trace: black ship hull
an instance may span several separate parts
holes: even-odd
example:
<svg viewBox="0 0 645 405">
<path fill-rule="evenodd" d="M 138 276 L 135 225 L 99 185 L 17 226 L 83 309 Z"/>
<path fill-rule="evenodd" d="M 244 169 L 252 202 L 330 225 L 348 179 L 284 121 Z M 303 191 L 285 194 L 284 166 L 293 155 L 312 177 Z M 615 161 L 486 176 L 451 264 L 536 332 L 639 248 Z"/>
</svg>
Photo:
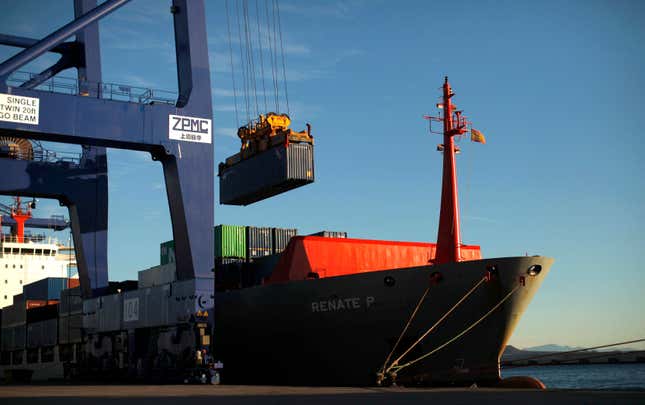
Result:
<svg viewBox="0 0 645 405">
<path fill-rule="evenodd" d="M 431 287 L 428 295 L 400 344 L 394 358 L 404 351 L 452 307 L 487 274 L 492 277 L 478 286 L 447 318 L 398 364 L 403 364 L 433 350 L 454 338 L 479 320 L 519 285 L 517 289 L 497 308 L 463 335 L 428 357 L 398 372 L 397 383 L 409 385 L 434 385 L 493 384 L 500 380 L 499 359 L 518 321 L 548 272 L 553 259 L 535 256 L 490 259 L 404 269 L 388 270 L 344 276 L 260 286 L 220 293 L 215 297 L 214 321 L 215 357 L 224 361 L 223 382 L 239 384 L 371 386 L 376 384 L 376 376 L 429 283 L 431 274 L 439 271 L 443 281 Z M 528 268 L 539 265 L 539 274 L 529 275 Z"/>
</svg>

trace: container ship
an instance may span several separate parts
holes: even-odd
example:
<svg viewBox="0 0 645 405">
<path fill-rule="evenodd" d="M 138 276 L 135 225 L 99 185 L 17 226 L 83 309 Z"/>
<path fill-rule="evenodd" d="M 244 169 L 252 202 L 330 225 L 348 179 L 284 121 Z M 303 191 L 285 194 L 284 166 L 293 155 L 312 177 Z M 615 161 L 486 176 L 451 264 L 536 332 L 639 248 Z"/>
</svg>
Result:
<svg viewBox="0 0 645 405">
<path fill-rule="evenodd" d="M 480 247 L 461 243 L 454 138 L 465 134 L 470 124 L 451 101 L 454 94 L 446 78 L 443 88 L 443 116 L 427 118 L 443 123 L 443 143 L 436 147 L 444 155 L 439 229 L 437 243 L 384 241 L 349 238 L 346 233 L 325 231 L 312 235 L 298 235 L 295 229 L 221 225 L 214 228 L 215 278 L 178 279 L 173 240 L 161 244 L 161 264 L 139 272 L 137 280 L 112 283 L 100 295 L 82 299 L 80 289 L 48 282 L 41 289 L 46 296 L 60 295 L 60 302 L 41 309 L 27 308 L 23 301 L 32 299 L 33 289 L 25 287 L 2 312 L 0 371 L 8 375 L 44 379 L 55 377 L 176 380 L 241 384 L 372 386 L 396 383 L 408 385 L 493 385 L 500 381 L 499 359 L 518 322 L 549 271 L 553 260 L 542 255 L 483 259 Z M 240 130 L 243 150 L 219 166 L 221 203 L 245 205 L 314 181 L 312 131 L 294 132 L 288 129 L 289 120 L 285 115 L 271 114 Z M 471 139 L 484 143 L 483 134 L 471 128 Z M 54 333 L 44 333 L 34 325 L 45 322 Z M 268 166 L 260 180 L 252 174 Z"/>
<path fill-rule="evenodd" d="M 455 156 L 458 150 L 453 137 L 466 134 L 470 124 L 452 102 L 453 92 L 447 78 L 443 85 L 443 117 L 425 117 L 443 123 L 443 143 L 436 148 L 443 154 L 443 170 L 441 208 L 437 243 L 414 243 L 306 236 L 293 237 L 281 256 L 257 259 L 257 264 L 241 272 L 255 274 L 250 282 L 225 282 L 216 291 L 214 313 L 214 350 L 225 365 L 224 380 L 230 383 L 363 386 L 392 383 L 434 385 L 473 384 L 491 385 L 500 381 L 500 357 L 519 320 L 550 269 L 553 259 L 540 256 L 482 259 L 480 247 L 461 244 Z M 486 143 L 483 134 L 471 128 L 471 140 Z M 225 269 L 220 279 L 228 280 Z"/>
</svg>

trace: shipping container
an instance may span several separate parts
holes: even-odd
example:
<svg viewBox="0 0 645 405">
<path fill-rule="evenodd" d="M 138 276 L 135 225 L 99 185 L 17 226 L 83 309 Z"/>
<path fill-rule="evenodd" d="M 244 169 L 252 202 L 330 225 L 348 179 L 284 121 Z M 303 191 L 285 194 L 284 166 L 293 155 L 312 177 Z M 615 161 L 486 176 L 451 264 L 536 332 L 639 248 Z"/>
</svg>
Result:
<svg viewBox="0 0 645 405">
<path fill-rule="evenodd" d="M 26 300 L 60 300 L 60 292 L 68 287 L 68 278 L 56 277 L 48 277 L 25 285 L 23 289 L 23 293 Z"/>
<path fill-rule="evenodd" d="M 272 239 L 273 249 L 272 254 L 277 254 L 281 252 L 285 249 L 289 242 L 292 237 L 297 235 L 297 229 L 272 228 Z"/>
<path fill-rule="evenodd" d="M 2 350 L 7 351 L 20 350 L 25 348 L 26 342 L 26 324 L 20 324 L 22 325 L 11 326 L 13 327 L 2 328 Z"/>
<path fill-rule="evenodd" d="M 273 251 L 273 246 L 272 229 L 267 227 L 256 227 L 248 226 L 246 229 L 246 236 L 247 252 L 246 256 L 248 260 L 255 258 L 271 255 Z"/>
<path fill-rule="evenodd" d="M 82 319 L 83 327 L 87 332 L 92 333 L 96 332 L 98 325 L 98 319 L 97 315 L 99 300 L 98 302 L 98 298 L 90 298 L 82 301 Z"/>
<path fill-rule="evenodd" d="M 171 283 L 176 280 L 176 267 L 175 263 L 170 263 L 153 267 L 138 272 L 138 287 L 141 288 L 156 286 Z"/>
<path fill-rule="evenodd" d="M 11 327 L 17 325 L 26 323 L 26 309 L 25 302 L 20 302 L 19 300 L 18 304 L 7 306 L 3 308 L 2 328 Z"/>
<path fill-rule="evenodd" d="M 231 205 L 248 205 L 310 183 L 314 182 L 314 160 L 313 145 L 308 143 L 291 143 L 287 146 L 283 144 L 270 148 L 263 152 L 229 166 L 223 163 L 219 164 L 220 203 Z"/>
<path fill-rule="evenodd" d="M 281 256 L 281 253 L 254 259 L 249 270 L 252 275 L 252 285 L 261 285 L 270 277 L 278 263 Z"/>
<path fill-rule="evenodd" d="M 246 231 L 244 226 L 226 225 L 219 225 L 214 228 L 214 242 L 215 258 L 246 258 Z"/>
<path fill-rule="evenodd" d="M 122 308 L 123 294 L 112 294 L 110 295 L 106 295 L 98 298 L 98 304 L 96 309 L 97 313 L 96 317 L 97 319 L 97 332 L 104 332 L 115 331 L 121 329 L 122 315 Z"/>
<path fill-rule="evenodd" d="M 80 343 L 82 339 L 82 334 L 83 320 L 81 314 L 77 314 L 73 315 L 64 315 L 59 318 L 59 326 L 58 330 L 59 342 L 61 344 Z"/>
<path fill-rule="evenodd" d="M 174 240 L 170 240 L 160 244 L 160 264 L 163 265 L 175 262 L 175 247 Z"/>
<path fill-rule="evenodd" d="M 321 231 L 308 235 L 310 236 L 314 236 L 332 238 L 347 238 L 347 232 L 335 231 L 329 231 L 323 230 L 325 231 Z"/>
<path fill-rule="evenodd" d="M 73 288 L 79 287 L 80 285 L 80 279 L 78 278 L 69 278 L 67 287 L 68 289 Z"/>
<path fill-rule="evenodd" d="M 46 320 L 27 324 L 26 345 L 29 348 L 38 348 L 44 346 L 51 346 L 56 345 L 58 336 L 58 319 L 56 318 Z"/>
<path fill-rule="evenodd" d="M 27 310 L 46 306 L 51 305 L 58 304 L 60 300 L 28 300 L 25 302 L 25 306 Z"/>
<path fill-rule="evenodd" d="M 59 304 L 51 304 L 32 308 L 28 308 L 26 314 L 26 321 L 28 324 L 42 321 L 50 319 L 54 319 L 58 317 L 59 310 Z"/>
<path fill-rule="evenodd" d="M 215 287 L 216 291 L 224 291 L 242 288 L 242 275 L 245 259 L 231 258 L 215 258 Z"/>
<path fill-rule="evenodd" d="M 61 299 L 60 303 L 59 310 L 61 314 L 74 314 L 82 312 L 82 303 L 81 292 L 79 287 L 75 287 L 61 291 Z"/>
</svg>

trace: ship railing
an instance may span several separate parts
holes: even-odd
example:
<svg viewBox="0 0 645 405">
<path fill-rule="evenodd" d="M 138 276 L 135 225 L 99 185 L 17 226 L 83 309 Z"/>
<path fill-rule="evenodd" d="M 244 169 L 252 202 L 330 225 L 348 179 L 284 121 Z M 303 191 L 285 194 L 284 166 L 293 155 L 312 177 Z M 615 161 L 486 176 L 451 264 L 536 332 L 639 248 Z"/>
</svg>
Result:
<svg viewBox="0 0 645 405">
<path fill-rule="evenodd" d="M 172 91 L 153 89 L 143 87 L 112 83 L 86 81 L 68 77 L 55 76 L 48 79 L 39 85 L 35 87 L 36 90 L 64 94 L 92 97 L 109 100 L 143 104 L 168 104 L 172 105 L 176 104 L 178 94 Z M 22 71 L 17 71 L 9 76 L 7 83 L 11 86 L 19 86 L 32 80 L 37 80 L 40 76 L 39 74 Z"/>
<path fill-rule="evenodd" d="M 30 243 L 47 244 L 58 245 L 58 239 L 44 234 L 25 234 L 21 242 L 17 236 L 13 235 L 2 234 L 0 237 L 0 242 L 4 243 Z"/>
</svg>

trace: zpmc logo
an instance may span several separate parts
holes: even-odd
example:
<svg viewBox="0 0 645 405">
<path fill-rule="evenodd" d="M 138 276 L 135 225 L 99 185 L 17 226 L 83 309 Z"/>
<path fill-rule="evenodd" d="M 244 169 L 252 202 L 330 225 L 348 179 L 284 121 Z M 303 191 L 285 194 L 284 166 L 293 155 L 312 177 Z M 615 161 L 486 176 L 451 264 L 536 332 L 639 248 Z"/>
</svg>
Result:
<svg viewBox="0 0 645 405">
<path fill-rule="evenodd" d="M 212 121 L 208 119 L 196 117 L 169 115 L 169 139 L 202 143 L 211 143 L 212 135 Z"/>
</svg>

